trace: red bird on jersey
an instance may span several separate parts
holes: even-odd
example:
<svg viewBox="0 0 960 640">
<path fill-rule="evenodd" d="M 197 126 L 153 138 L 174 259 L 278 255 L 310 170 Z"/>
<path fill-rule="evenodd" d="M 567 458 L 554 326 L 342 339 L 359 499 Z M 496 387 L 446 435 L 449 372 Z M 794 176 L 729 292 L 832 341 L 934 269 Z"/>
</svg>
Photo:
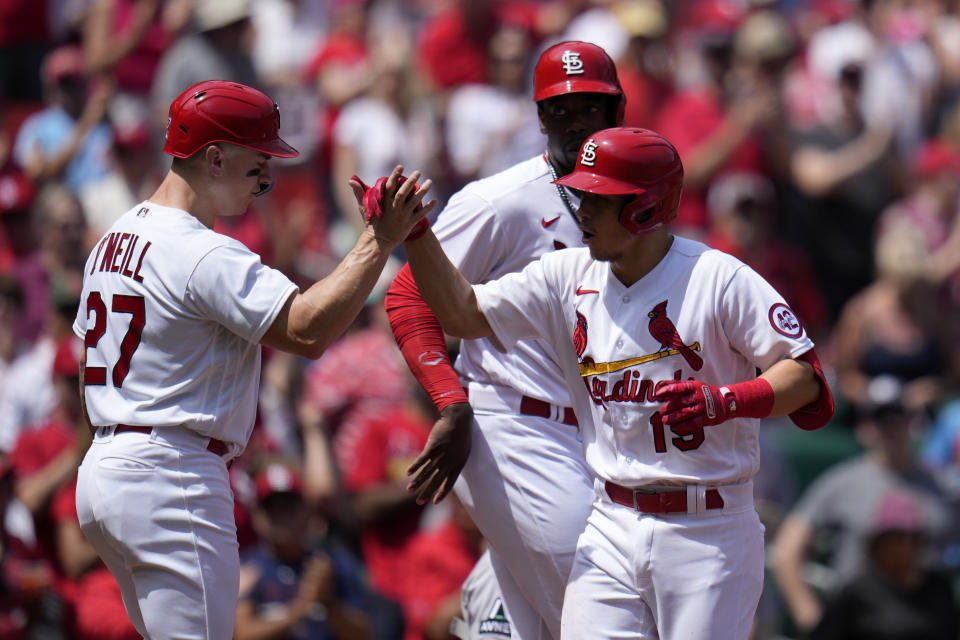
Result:
<svg viewBox="0 0 960 640">
<path fill-rule="evenodd" d="M 666 316 L 666 309 L 667 301 L 662 301 L 653 308 L 648 314 L 651 319 L 648 326 L 650 334 L 660 342 L 663 349 L 676 349 L 692 369 L 697 370 L 701 369 L 703 365 L 703 359 L 685 344 L 672 321 Z"/>
<path fill-rule="evenodd" d="M 576 354 L 578 357 L 582 356 L 587 344 L 587 319 L 578 311 L 576 314 L 576 325 L 573 337 L 573 341 L 575 348 Z"/>
</svg>

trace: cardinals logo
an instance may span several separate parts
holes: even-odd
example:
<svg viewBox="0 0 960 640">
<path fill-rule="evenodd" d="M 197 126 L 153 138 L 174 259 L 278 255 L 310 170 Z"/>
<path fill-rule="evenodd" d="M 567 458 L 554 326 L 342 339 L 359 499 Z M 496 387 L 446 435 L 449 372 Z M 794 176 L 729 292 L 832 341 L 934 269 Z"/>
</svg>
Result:
<svg viewBox="0 0 960 640">
<path fill-rule="evenodd" d="M 667 301 L 662 301 L 647 314 L 650 319 L 648 327 L 649 333 L 661 343 L 661 351 L 674 350 L 682 356 L 690 367 L 695 370 L 700 370 L 704 364 L 701 357 L 695 353 L 691 347 L 685 344 L 674 324 L 667 316 L 666 311 Z"/>
<path fill-rule="evenodd" d="M 581 357 L 585 350 L 587 343 L 587 328 L 588 324 L 586 318 L 578 311 L 576 314 L 576 324 L 573 336 L 573 341 L 577 357 Z"/>
</svg>

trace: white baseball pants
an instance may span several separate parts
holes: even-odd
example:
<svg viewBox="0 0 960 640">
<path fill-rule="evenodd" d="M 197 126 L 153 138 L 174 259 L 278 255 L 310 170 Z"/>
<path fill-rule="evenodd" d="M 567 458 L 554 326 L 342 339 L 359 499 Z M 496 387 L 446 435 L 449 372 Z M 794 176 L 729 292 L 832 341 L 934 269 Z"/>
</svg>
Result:
<svg viewBox="0 0 960 640">
<path fill-rule="evenodd" d="M 551 419 L 487 411 L 481 406 L 475 406 L 476 427 L 473 431 L 472 452 L 456 486 L 456 492 L 490 545 L 492 566 L 509 616 L 514 640 L 546 640 L 560 638 L 560 619 L 565 585 L 574 559 L 577 539 L 584 528 L 595 496 L 591 474 L 585 462 L 576 428 Z"/>
<path fill-rule="evenodd" d="M 578 545 L 577 555 L 565 595 L 561 636 L 563 640 L 631 639 L 654 640 L 747 640 L 763 585 L 763 528 L 752 502 L 752 483 L 719 489 L 726 505 L 721 509 L 692 514 L 649 515 L 610 501 L 598 482 L 598 498 Z"/>
<path fill-rule="evenodd" d="M 136 630 L 149 640 L 231 640 L 238 594 L 239 562 L 232 496 L 225 461 L 205 448 L 209 439 L 180 427 L 155 428 L 151 434 L 131 432 L 114 435 L 111 427 L 99 428 L 79 470 L 77 489 L 77 511 L 82 530 L 119 583 L 127 612 Z"/>
</svg>

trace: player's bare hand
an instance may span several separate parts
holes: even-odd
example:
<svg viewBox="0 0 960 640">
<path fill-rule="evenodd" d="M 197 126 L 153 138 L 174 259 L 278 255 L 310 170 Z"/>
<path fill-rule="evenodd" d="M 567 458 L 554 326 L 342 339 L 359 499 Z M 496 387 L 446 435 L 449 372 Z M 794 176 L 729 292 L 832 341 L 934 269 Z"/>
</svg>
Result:
<svg viewBox="0 0 960 640">
<path fill-rule="evenodd" d="M 421 184 L 417 182 L 422 176 L 421 171 L 415 171 L 408 177 L 403 176 L 403 166 L 398 164 L 389 176 L 379 179 L 373 187 L 369 187 L 355 175 L 349 180 L 362 216 L 377 238 L 384 243 L 394 247 L 405 240 L 413 228 L 435 208 L 437 201 L 422 202 L 432 186 L 432 181 L 428 179 Z"/>
<path fill-rule="evenodd" d="M 407 470 L 407 474 L 412 477 L 406 489 L 417 494 L 417 503 L 422 505 L 432 498 L 433 504 L 440 503 L 452 489 L 470 454 L 473 413 L 469 403 L 453 403 L 442 410 L 440 419 L 434 424 L 423 451 Z"/>
</svg>

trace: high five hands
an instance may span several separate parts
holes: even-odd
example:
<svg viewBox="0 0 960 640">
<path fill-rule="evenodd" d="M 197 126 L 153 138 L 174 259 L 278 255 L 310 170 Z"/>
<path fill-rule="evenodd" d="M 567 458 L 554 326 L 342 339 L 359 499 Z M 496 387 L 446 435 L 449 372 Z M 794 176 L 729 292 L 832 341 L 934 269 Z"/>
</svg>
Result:
<svg viewBox="0 0 960 640">
<path fill-rule="evenodd" d="M 423 200 L 433 183 L 428 179 L 420 185 L 418 181 L 422 176 L 421 171 L 414 171 L 408 178 L 403 175 L 403 165 L 397 165 L 389 176 L 380 178 L 372 187 L 368 186 L 356 175 L 352 176 L 349 183 L 352 188 L 362 216 L 366 224 L 372 228 L 376 237 L 382 241 L 393 246 L 421 236 L 429 226 L 426 216 L 434 209 L 438 201 L 434 199 L 423 204 Z"/>
</svg>

